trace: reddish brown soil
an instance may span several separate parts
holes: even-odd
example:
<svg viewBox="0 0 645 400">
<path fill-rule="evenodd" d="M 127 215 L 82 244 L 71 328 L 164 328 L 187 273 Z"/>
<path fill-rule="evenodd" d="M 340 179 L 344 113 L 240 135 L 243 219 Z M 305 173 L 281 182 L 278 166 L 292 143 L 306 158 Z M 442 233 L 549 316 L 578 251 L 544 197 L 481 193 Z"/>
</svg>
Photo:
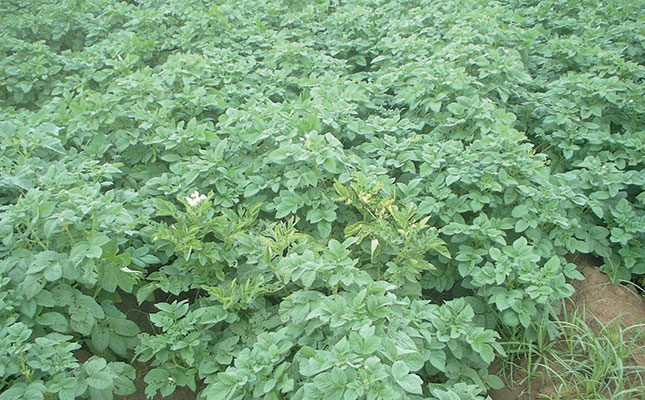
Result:
<svg viewBox="0 0 645 400">
<path fill-rule="evenodd" d="M 575 260 L 579 267 L 579 271 L 586 277 L 583 281 L 577 281 L 572 283 L 576 290 L 566 311 L 570 315 L 576 310 L 585 312 L 586 320 L 590 327 L 597 333 L 604 327 L 608 327 L 614 324 L 619 324 L 624 327 L 632 326 L 645 323 L 645 297 L 635 289 L 611 283 L 608 277 L 591 264 L 590 259 L 578 256 Z M 545 380 L 532 382 L 533 387 L 529 394 L 525 384 L 517 387 L 509 387 L 498 390 L 491 390 L 489 394 L 493 400 L 533 400 L 538 398 L 555 398 L 556 390 L 555 386 L 547 375 Z M 645 367 L 645 351 L 639 351 L 634 356 L 632 362 L 636 365 Z M 633 343 L 633 348 L 638 348 L 643 343 Z M 516 380 L 521 381 L 522 376 L 517 376 Z M 557 364 L 553 363 L 552 368 L 556 368 Z M 499 364 L 495 367 L 499 368 Z"/>
</svg>

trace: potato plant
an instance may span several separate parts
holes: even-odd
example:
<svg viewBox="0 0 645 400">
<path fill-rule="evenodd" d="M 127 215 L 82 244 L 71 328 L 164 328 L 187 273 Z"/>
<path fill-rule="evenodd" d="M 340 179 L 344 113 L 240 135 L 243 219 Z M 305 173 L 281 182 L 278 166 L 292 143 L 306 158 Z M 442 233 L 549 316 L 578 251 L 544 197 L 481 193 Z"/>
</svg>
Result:
<svg viewBox="0 0 645 400">
<path fill-rule="evenodd" d="M 147 364 L 145 395 L 171 397 L 178 386 L 190 388 L 203 400 L 482 399 L 502 382 L 487 367 L 504 352 L 500 338 L 536 338 L 536 323 L 574 290 L 568 281 L 583 278 L 564 256 L 584 252 L 603 260 L 601 269 L 617 281 L 643 278 L 645 271 L 645 1 L 383 0 L 239 0 L 5 0 L 0 8 L 0 381 L 0 399 L 111 399 L 135 392 L 133 360 Z M 140 326 L 127 315 L 122 303 L 133 296 L 148 313 L 149 326 Z"/>
</svg>

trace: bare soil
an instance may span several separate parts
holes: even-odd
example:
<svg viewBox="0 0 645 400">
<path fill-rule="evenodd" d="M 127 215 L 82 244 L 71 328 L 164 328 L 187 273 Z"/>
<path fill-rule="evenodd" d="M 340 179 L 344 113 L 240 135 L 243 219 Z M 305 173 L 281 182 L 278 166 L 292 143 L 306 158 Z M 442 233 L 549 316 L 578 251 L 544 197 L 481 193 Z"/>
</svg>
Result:
<svg viewBox="0 0 645 400">
<path fill-rule="evenodd" d="M 566 310 L 569 316 L 576 310 L 584 312 L 586 322 L 596 334 L 606 327 L 610 329 L 612 325 L 618 324 L 624 327 L 645 323 L 645 298 L 636 288 L 611 283 L 607 275 L 603 273 L 594 265 L 592 259 L 584 256 L 576 256 L 573 261 L 578 265 L 579 270 L 586 278 L 582 281 L 571 282 L 576 291 L 571 298 Z M 506 387 L 499 390 L 492 390 L 488 393 L 493 400 L 534 400 L 538 398 L 555 398 L 557 391 L 557 384 L 554 379 L 550 379 L 547 371 L 544 379 L 533 381 L 529 392 L 526 383 L 516 386 Z M 633 364 L 645 367 L 645 349 L 634 354 Z M 643 348 L 641 343 L 632 343 L 633 348 Z M 514 380 L 520 382 L 524 380 L 522 376 L 514 376 Z M 558 370 L 557 363 L 552 363 L 549 367 Z M 499 369 L 501 364 L 497 363 L 491 369 Z M 640 377 L 645 381 L 645 376 Z"/>
</svg>

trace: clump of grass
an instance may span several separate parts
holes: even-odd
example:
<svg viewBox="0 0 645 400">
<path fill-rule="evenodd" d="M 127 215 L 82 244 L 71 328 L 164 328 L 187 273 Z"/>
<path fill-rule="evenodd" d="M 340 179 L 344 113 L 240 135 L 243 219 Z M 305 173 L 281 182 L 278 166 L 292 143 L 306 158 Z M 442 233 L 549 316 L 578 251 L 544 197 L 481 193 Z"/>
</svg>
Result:
<svg viewBox="0 0 645 400">
<path fill-rule="evenodd" d="M 524 392 L 537 399 L 600 399 L 623 400 L 645 399 L 645 365 L 639 364 L 638 359 L 645 359 L 645 323 L 622 328 L 616 321 L 603 324 L 594 317 L 588 319 L 584 310 L 566 313 L 558 319 L 538 322 L 537 339 L 532 341 L 512 340 L 506 343 L 508 357 L 503 366 L 502 375 L 511 386 L 524 388 Z M 594 330 L 587 321 L 595 321 L 600 328 Z"/>
</svg>

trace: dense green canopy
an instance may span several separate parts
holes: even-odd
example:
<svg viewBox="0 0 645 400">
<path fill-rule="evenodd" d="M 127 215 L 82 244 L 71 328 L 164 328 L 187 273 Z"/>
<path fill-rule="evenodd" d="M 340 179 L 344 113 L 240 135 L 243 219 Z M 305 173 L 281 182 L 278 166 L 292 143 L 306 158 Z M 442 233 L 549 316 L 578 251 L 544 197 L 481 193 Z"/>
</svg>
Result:
<svg viewBox="0 0 645 400">
<path fill-rule="evenodd" d="M 0 12 L 0 399 L 109 399 L 134 392 L 132 357 L 148 365 L 146 394 L 170 397 L 177 386 L 187 386 L 205 399 L 480 399 L 501 382 L 486 369 L 502 349 L 499 338 L 522 337 L 529 341 L 554 304 L 574 291 L 568 280 L 582 277 L 563 256 L 580 251 L 603 259 L 602 270 L 619 282 L 645 274 L 645 1 L 641 0 L 575 1 L 401 0 L 167 0 L 2 0 Z M 135 295 L 142 309 L 128 312 L 122 301 Z M 148 325 L 135 315 L 152 309 Z"/>
</svg>

